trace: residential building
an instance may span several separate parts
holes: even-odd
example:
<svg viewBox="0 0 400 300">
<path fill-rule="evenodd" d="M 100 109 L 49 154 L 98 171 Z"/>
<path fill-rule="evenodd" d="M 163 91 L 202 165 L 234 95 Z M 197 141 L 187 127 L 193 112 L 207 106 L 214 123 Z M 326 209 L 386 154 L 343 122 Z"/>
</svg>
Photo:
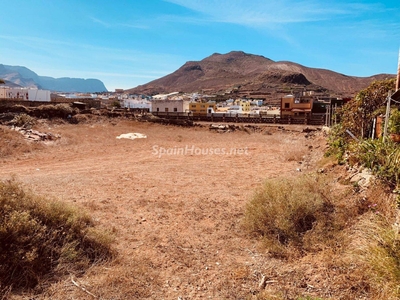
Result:
<svg viewBox="0 0 400 300">
<path fill-rule="evenodd" d="M 209 113 L 213 113 L 217 110 L 216 103 L 215 101 L 210 101 L 208 102 L 190 102 L 189 105 L 189 109 L 193 116 L 206 115 Z"/>
<path fill-rule="evenodd" d="M 185 100 L 152 100 L 151 103 L 151 112 L 189 112 L 189 101 Z"/>
<path fill-rule="evenodd" d="M 249 112 L 250 112 L 251 108 L 250 110 L 250 101 L 239 99 L 238 99 L 234 101 L 234 105 L 237 106 L 241 106 L 241 111 L 242 113 Z"/>
<path fill-rule="evenodd" d="M 133 109 L 143 109 L 149 111 L 150 111 L 152 102 L 142 99 L 143 100 L 129 98 L 127 99 L 123 99 L 122 102 L 122 107 Z"/>
<path fill-rule="evenodd" d="M 51 92 L 47 90 L 41 90 L 33 88 L 22 88 L 12 87 L 2 86 L 4 87 L 0 87 L 0 99 L 10 99 L 30 101 L 51 101 Z"/>
<path fill-rule="evenodd" d="M 295 117 L 307 117 L 311 116 L 311 112 L 313 105 L 313 97 L 309 96 L 297 97 L 293 95 L 287 95 L 281 98 L 281 118 Z"/>
</svg>

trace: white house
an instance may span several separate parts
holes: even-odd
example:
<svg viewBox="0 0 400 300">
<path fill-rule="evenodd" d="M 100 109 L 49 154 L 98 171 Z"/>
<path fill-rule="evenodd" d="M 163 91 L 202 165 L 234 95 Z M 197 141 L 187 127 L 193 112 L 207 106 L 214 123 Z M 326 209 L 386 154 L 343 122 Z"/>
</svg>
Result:
<svg viewBox="0 0 400 300">
<path fill-rule="evenodd" d="M 26 101 L 43 101 L 50 102 L 51 100 L 51 92 L 47 90 L 42 90 L 31 88 L 21 88 L 13 87 L 13 88 L 5 86 L 0 88 L 0 98 L 5 99 L 25 100 Z"/>
<path fill-rule="evenodd" d="M 146 109 L 151 110 L 151 102 L 147 100 L 141 100 L 129 98 L 127 99 L 123 99 L 123 107 L 127 108 Z"/>
<path fill-rule="evenodd" d="M 185 100 L 152 100 L 151 103 L 151 112 L 189 112 L 189 102 L 191 101 Z"/>
<path fill-rule="evenodd" d="M 226 112 L 226 113 L 231 114 L 239 114 L 244 113 L 243 107 L 240 105 L 231 105 Z"/>
</svg>

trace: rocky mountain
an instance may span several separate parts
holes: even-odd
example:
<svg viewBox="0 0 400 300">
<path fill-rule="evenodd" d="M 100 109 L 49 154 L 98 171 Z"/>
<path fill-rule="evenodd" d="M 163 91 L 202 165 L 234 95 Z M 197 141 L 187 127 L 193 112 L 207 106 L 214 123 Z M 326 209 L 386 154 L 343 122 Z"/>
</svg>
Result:
<svg viewBox="0 0 400 300">
<path fill-rule="evenodd" d="M 103 83 L 97 79 L 68 78 L 69 77 L 61 78 L 56 78 L 45 76 L 40 76 L 28 68 L 20 66 L 12 66 L 0 64 L 0 78 L 4 79 L 10 87 L 11 83 L 23 87 L 33 87 L 47 90 L 65 92 L 102 92 L 107 90 Z"/>
<path fill-rule="evenodd" d="M 266 98 L 273 98 L 285 93 L 303 90 L 321 92 L 337 96 L 346 97 L 352 96 L 375 80 L 379 80 L 396 76 L 389 74 L 381 74 L 368 77 L 361 77 L 349 76 L 325 69 L 311 68 L 287 61 L 274 61 L 259 55 L 248 54 L 240 51 L 233 51 L 226 54 L 216 53 L 200 61 L 190 61 L 171 74 L 143 85 L 127 90 L 132 93 L 139 93 L 152 95 L 160 93 L 168 93 L 178 91 L 184 92 L 233 93 L 243 96 L 262 95 Z"/>
</svg>

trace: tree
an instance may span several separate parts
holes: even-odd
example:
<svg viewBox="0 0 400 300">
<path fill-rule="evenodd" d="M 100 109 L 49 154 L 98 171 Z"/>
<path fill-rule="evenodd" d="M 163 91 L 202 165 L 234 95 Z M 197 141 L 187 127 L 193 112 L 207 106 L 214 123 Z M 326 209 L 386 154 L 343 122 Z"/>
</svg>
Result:
<svg viewBox="0 0 400 300">
<path fill-rule="evenodd" d="M 371 135 L 373 119 L 380 114 L 379 108 L 384 108 L 389 92 L 394 92 L 396 78 L 378 81 L 374 81 L 369 87 L 360 91 L 353 100 L 347 103 L 343 108 L 341 115 L 342 125 L 344 130 L 348 129 L 355 135 L 362 138 L 368 137 Z"/>
</svg>

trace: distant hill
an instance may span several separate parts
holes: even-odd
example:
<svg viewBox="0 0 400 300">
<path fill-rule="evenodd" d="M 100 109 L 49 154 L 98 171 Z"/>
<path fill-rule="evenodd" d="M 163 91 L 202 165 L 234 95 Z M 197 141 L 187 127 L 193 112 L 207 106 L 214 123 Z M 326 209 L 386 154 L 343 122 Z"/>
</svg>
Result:
<svg viewBox="0 0 400 300">
<path fill-rule="evenodd" d="M 381 74 L 368 77 L 361 77 L 349 76 L 325 69 L 311 68 L 287 61 L 281 61 L 277 62 L 259 55 L 248 54 L 240 51 L 234 51 L 225 54 L 216 53 L 200 61 L 189 61 L 173 73 L 143 85 L 127 90 L 128 92 L 153 95 L 160 93 L 168 93 L 176 91 L 187 92 L 206 92 L 210 93 L 227 92 L 235 93 L 239 95 L 266 95 L 271 98 L 278 97 L 279 94 L 287 93 L 293 90 L 311 90 L 329 93 L 336 96 L 348 97 L 352 96 L 362 89 L 367 87 L 372 81 L 395 77 L 391 74 Z"/>
<path fill-rule="evenodd" d="M 47 90 L 65 92 L 102 92 L 107 90 L 103 83 L 97 79 L 66 78 L 56 78 L 45 76 L 40 76 L 26 67 L 18 66 L 12 66 L 0 64 L 0 78 L 4 79 L 7 85 L 11 86 L 11 83 L 23 87 L 33 87 Z"/>
</svg>

